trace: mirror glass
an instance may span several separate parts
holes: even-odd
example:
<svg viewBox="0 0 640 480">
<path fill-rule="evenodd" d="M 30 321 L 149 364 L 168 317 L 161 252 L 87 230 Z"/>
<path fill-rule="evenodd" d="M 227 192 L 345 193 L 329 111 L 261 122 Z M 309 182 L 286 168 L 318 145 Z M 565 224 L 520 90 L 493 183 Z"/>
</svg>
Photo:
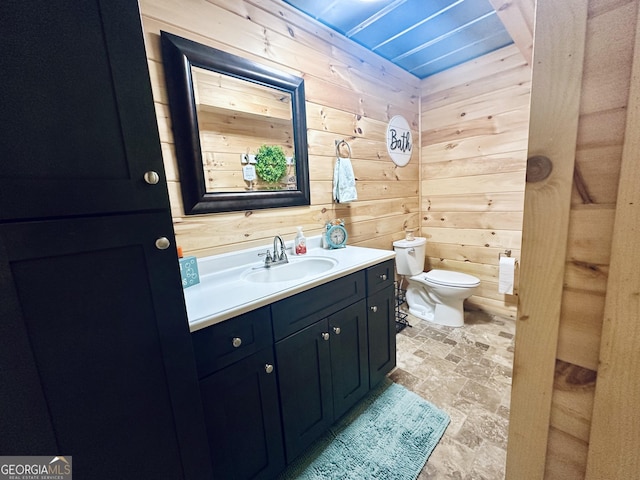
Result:
<svg viewBox="0 0 640 480">
<path fill-rule="evenodd" d="M 196 214 L 303 205 L 310 205 L 309 191 L 304 84 L 302 79 L 264 66 L 249 60 L 161 31 L 164 69 L 185 213 Z"/>
<path fill-rule="evenodd" d="M 192 67 L 193 86 L 204 172 L 206 193 L 223 192 L 240 192 L 252 190 L 296 189 L 295 163 L 294 165 L 292 98 L 290 94 L 273 88 L 197 67 Z M 281 148 L 286 162 L 285 166 L 279 166 L 285 172 L 273 182 L 275 175 L 261 174 L 260 166 L 256 172 L 256 154 L 263 145 Z"/>
</svg>

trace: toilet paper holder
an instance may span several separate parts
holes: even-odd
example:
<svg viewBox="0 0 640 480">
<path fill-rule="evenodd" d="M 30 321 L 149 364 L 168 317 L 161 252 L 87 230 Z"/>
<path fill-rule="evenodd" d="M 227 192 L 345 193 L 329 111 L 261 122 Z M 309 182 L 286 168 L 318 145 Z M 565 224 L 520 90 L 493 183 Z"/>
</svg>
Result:
<svg viewBox="0 0 640 480">
<path fill-rule="evenodd" d="M 511 257 L 512 251 L 513 250 L 507 249 L 503 252 L 500 252 L 498 256 L 499 260 L 502 256 Z"/>
<path fill-rule="evenodd" d="M 510 249 L 505 249 L 505 251 L 498 254 L 499 261 L 503 256 L 506 257 L 511 257 L 512 253 L 512 250 Z M 519 265 L 517 264 L 519 263 L 517 259 L 515 259 L 514 262 L 515 265 Z"/>
</svg>

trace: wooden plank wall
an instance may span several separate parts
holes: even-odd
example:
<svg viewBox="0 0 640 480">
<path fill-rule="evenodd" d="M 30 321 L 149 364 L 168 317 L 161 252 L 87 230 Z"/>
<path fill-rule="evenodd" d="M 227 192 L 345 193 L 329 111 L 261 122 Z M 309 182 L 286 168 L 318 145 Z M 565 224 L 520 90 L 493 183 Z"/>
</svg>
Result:
<svg viewBox="0 0 640 480">
<path fill-rule="evenodd" d="M 428 239 L 427 254 L 430 267 L 456 270 L 474 275 L 482 280 L 477 294 L 468 300 L 466 304 L 494 313 L 515 317 L 518 296 L 498 294 L 498 272 L 499 254 L 508 248 L 517 259 L 520 254 L 528 125 L 531 69 L 516 46 L 512 45 L 424 80 L 421 109 L 422 134 L 421 147 L 421 231 Z"/>
<path fill-rule="evenodd" d="M 555 336 L 555 332 L 545 331 L 536 336 L 524 335 L 524 324 L 545 323 L 544 313 L 534 305 L 550 300 L 539 287 L 546 280 L 542 277 L 523 285 L 522 299 L 531 295 L 531 312 L 520 312 L 516 332 L 516 356 L 511 411 L 507 478 L 624 479 L 638 477 L 640 440 L 640 417 L 637 413 L 640 390 L 637 356 L 639 336 L 636 324 L 640 313 L 638 305 L 637 208 L 637 151 L 638 67 L 632 84 L 632 64 L 638 61 L 638 0 L 589 0 L 586 21 L 574 27 L 568 22 L 556 22 L 556 30 L 576 36 L 585 31 L 584 47 L 573 52 L 582 60 L 582 78 L 556 78 L 545 87 L 580 93 L 579 104 L 572 113 L 578 125 L 575 153 L 573 176 L 567 179 L 572 192 L 567 205 L 557 205 L 554 209 L 525 208 L 525 239 L 529 223 L 535 223 L 536 216 L 558 217 L 559 211 L 568 209 L 567 246 L 560 268 L 563 272 L 556 346 L 543 351 L 535 345 Z M 575 10 L 567 4 L 550 0 L 538 0 L 536 35 L 544 22 L 553 23 L 565 8 L 567 18 L 575 18 Z M 564 64 L 556 43 L 534 42 L 534 91 L 541 86 L 536 83 L 535 64 Z M 523 241 L 523 263 L 530 259 L 533 265 L 545 265 L 541 252 L 526 248 Z M 544 411 L 531 408 L 530 398 L 535 395 L 551 395 Z M 535 375 L 524 377 L 550 360 L 555 367 L 544 380 Z M 534 117 L 532 111 L 531 126 L 549 121 L 544 115 Z M 533 432 L 541 432 L 534 446 L 530 445 Z M 628 175 L 620 176 L 622 162 L 627 166 Z M 612 248 L 614 238 L 618 239 L 618 250 Z M 559 186 L 549 182 L 548 192 Z M 537 425 L 535 421 L 549 420 L 545 425 Z M 636 93 L 629 99 L 632 87 Z"/>
<path fill-rule="evenodd" d="M 404 228 L 419 228 L 419 139 L 419 107 L 420 83 L 418 79 L 351 42 L 341 38 L 278 0 L 141 0 L 140 4 L 149 65 L 164 156 L 177 241 L 186 253 L 201 257 L 245 247 L 269 245 L 274 235 L 281 234 L 286 241 L 294 238 L 297 224 L 303 226 L 308 236 L 319 235 L 326 220 L 343 217 L 349 234 L 349 244 L 391 249 L 393 241 L 404 236 Z M 305 81 L 310 173 L 311 206 L 235 212 L 187 217 L 183 214 L 159 43 L 161 29 L 302 77 Z M 358 201 L 338 206 L 332 202 L 332 179 L 335 160 L 335 140 L 347 139 L 351 147 L 353 167 L 357 181 Z M 407 118 L 414 131 L 414 156 L 407 166 L 400 168 L 392 163 L 386 151 L 386 129 L 389 118 L 399 114 Z"/>
</svg>

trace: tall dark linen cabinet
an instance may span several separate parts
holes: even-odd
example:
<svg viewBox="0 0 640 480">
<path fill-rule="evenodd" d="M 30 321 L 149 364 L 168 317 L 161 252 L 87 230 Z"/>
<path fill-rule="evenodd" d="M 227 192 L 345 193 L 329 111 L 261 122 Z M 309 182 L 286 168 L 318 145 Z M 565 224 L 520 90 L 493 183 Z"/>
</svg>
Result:
<svg viewBox="0 0 640 480">
<path fill-rule="evenodd" d="M 172 223 L 137 2 L 133 0 L 6 0 L 0 3 L 3 49 L 0 66 L 0 455 L 72 455 L 76 477 L 96 479 L 208 479 L 212 476 L 194 358 L 182 292 Z"/>
</svg>

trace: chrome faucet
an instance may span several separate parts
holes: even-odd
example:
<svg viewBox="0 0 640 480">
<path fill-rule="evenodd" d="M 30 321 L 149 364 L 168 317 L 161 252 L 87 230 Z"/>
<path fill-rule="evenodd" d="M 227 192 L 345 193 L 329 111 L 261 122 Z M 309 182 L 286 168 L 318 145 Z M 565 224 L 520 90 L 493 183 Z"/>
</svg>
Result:
<svg viewBox="0 0 640 480">
<path fill-rule="evenodd" d="M 264 266 L 268 268 L 273 265 L 284 264 L 288 263 L 284 241 L 282 239 L 279 235 L 275 235 L 273 242 L 273 257 L 268 249 L 266 253 L 259 254 L 259 256 L 265 256 Z"/>
<path fill-rule="evenodd" d="M 286 253 L 284 241 L 282 239 L 279 235 L 274 236 L 273 251 L 274 251 L 273 258 L 274 262 L 284 263 L 288 263 L 288 259 Z M 279 243 L 280 249 L 280 253 L 278 254 L 277 244 Z"/>
</svg>

